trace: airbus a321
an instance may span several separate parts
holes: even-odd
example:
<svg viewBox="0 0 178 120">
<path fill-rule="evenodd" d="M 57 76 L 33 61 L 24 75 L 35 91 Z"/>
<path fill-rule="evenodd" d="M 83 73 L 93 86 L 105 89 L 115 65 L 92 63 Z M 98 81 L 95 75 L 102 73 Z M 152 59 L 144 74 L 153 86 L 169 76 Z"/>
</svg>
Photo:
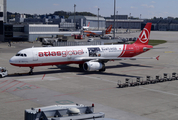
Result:
<svg viewBox="0 0 178 120">
<path fill-rule="evenodd" d="M 55 65 L 70 64 L 79 64 L 79 67 L 83 69 L 85 71 L 97 71 L 97 70 L 101 71 L 105 71 L 105 65 L 108 61 L 119 60 L 123 60 L 128 59 L 132 60 L 139 59 L 153 59 L 156 57 L 134 57 L 149 50 L 153 48 L 153 46 L 149 45 L 148 45 L 150 33 L 151 25 L 151 23 L 147 23 L 145 27 L 139 36 L 135 43 L 131 44 L 108 45 L 84 46 L 53 47 L 35 47 L 24 49 L 20 51 L 14 56 L 9 60 L 10 64 L 15 66 L 22 67 L 30 67 L 30 72 L 28 73 L 32 75 L 34 67 L 41 66 Z M 158 57 L 155 58 L 158 59 Z"/>
</svg>

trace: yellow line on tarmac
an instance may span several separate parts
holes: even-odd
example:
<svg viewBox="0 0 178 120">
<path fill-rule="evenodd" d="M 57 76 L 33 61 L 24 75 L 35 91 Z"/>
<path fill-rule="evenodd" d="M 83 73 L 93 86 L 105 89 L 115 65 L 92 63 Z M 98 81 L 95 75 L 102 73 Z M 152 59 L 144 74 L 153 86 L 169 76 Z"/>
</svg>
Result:
<svg viewBox="0 0 178 120">
<path fill-rule="evenodd" d="M 173 53 L 173 51 L 165 51 L 165 53 Z"/>
</svg>

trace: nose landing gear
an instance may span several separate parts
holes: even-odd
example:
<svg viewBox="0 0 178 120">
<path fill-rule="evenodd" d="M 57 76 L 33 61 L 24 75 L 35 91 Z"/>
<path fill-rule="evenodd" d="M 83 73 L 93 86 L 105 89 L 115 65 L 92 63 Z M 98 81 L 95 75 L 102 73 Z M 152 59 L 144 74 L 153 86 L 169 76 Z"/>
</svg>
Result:
<svg viewBox="0 0 178 120">
<path fill-rule="evenodd" d="M 29 75 L 32 75 L 33 73 L 33 71 L 34 67 L 30 67 L 30 70 Z"/>
</svg>

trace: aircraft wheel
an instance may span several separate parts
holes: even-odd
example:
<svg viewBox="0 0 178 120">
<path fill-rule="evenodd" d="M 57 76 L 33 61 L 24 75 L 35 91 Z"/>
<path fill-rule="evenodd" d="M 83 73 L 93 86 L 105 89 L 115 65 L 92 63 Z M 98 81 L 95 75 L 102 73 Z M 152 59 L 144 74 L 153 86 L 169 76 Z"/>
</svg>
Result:
<svg viewBox="0 0 178 120">
<path fill-rule="evenodd" d="M 79 64 L 79 68 L 82 69 L 83 69 L 83 64 Z"/>
<path fill-rule="evenodd" d="M 29 72 L 29 75 L 33 75 L 33 72 Z"/>
<path fill-rule="evenodd" d="M 0 75 L 0 78 L 2 78 L 2 75 Z"/>
<path fill-rule="evenodd" d="M 105 67 L 99 70 L 100 72 L 104 72 L 105 71 Z"/>
<path fill-rule="evenodd" d="M 35 67 L 30 67 L 30 70 L 29 75 L 32 75 L 33 73 L 33 68 Z"/>
</svg>

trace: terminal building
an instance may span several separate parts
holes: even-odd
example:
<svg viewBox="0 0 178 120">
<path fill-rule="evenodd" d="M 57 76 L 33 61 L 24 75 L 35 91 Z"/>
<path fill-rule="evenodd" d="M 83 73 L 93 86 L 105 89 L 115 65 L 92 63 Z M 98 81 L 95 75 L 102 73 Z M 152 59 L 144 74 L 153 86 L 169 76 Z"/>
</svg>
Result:
<svg viewBox="0 0 178 120">
<path fill-rule="evenodd" d="M 148 23 L 146 22 L 151 22 L 153 27 L 152 26 L 152 30 L 161 31 L 178 31 L 178 20 L 172 19 L 168 18 L 170 19 L 166 18 L 168 19 L 154 19 L 144 20 L 144 24 Z"/>
<path fill-rule="evenodd" d="M 29 25 L 25 25 L 24 28 L 24 32 L 27 36 L 28 37 L 28 41 L 33 41 L 37 39 L 39 37 L 56 37 L 59 31 L 59 26 L 57 25 L 50 25 L 46 24 L 48 25 L 42 24 L 27 24 Z"/>
<path fill-rule="evenodd" d="M 90 24 L 89 29 L 94 30 L 98 30 L 98 22 L 99 24 L 99 28 L 100 30 L 104 30 L 106 27 L 106 23 L 104 17 L 100 17 L 88 16 L 69 16 L 68 20 L 73 21 L 77 22 L 76 23 L 77 29 L 81 29 L 83 26 L 87 26 L 90 21 Z"/>
<path fill-rule="evenodd" d="M 116 15 L 115 20 L 115 28 L 118 29 L 141 29 L 141 24 L 142 24 L 144 20 L 136 19 L 128 19 L 128 15 Z M 107 18 L 106 19 L 106 27 L 109 27 L 110 25 L 114 26 L 114 17 L 112 14 L 111 17 Z"/>
<path fill-rule="evenodd" d="M 0 41 L 4 40 L 4 25 L 3 24 L 7 22 L 7 11 L 6 4 L 6 0 L 0 0 Z"/>
<path fill-rule="evenodd" d="M 105 17 L 89 16 L 69 16 L 67 20 L 63 17 L 57 16 L 45 16 L 40 18 L 40 16 L 35 15 L 31 18 L 26 18 L 25 14 L 17 15 L 15 19 L 11 19 L 7 24 L 6 5 L 6 0 L 2 0 L 4 1 L 0 1 L 0 41 L 35 41 L 37 38 L 42 37 L 56 37 L 62 35 L 60 34 L 65 34 L 65 35 L 70 33 L 74 34 L 80 34 L 80 31 L 83 26 L 87 26 L 89 22 L 90 23 L 89 30 L 104 30 L 110 26 L 111 25 L 112 25 L 114 29 L 114 16 L 109 17 L 103 18 Z M 140 19 L 128 18 L 128 15 L 116 15 L 115 18 L 115 23 L 116 33 L 118 29 L 126 29 L 126 31 L 130 29 L 139 29 L 137 30 L 143 29 L 147 22 L 152 22 L 152 30 L 167 31 L 178 31 L 178 21 L 173 18 L 161 19 L 154 19 L 144 20 Z M 74 33 L 74 31 L 78 32 Z"/>
</svg>

